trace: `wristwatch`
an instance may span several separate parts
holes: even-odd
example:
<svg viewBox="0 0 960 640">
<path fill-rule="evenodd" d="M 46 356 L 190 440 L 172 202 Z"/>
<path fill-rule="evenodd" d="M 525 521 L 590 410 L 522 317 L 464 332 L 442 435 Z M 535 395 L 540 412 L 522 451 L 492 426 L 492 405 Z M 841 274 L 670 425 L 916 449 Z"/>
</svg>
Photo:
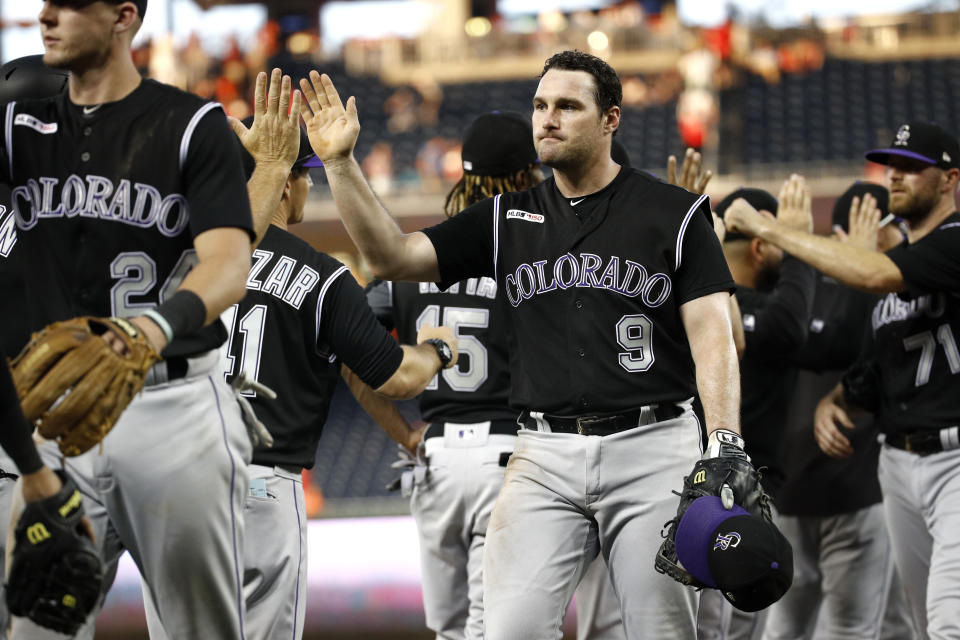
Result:
<svg viewBox="0 0 960 640">
<path fill-rule="evenodd" d="M 438 338 L 424 340 L 424 342 L 433 346 L 441 362 L 441 368 L 445 368 L 448 367 L 453 358 L 451 347 L 443 340 Z"/>
</svg>

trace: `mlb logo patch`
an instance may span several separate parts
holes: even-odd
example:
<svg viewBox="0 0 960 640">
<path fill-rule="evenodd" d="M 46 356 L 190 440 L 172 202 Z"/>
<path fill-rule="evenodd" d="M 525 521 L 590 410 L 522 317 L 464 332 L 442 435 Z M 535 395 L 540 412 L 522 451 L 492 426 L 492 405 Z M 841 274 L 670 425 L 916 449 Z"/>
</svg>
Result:
<svg viewBox="0 0 960 640">
<path fill-rule="evenodd" d="M 538 214 L 516 209 L 509 209 L 506 214 L 506 220 L 515 219 L 538 223 L 542 224 L 546 218 L 542 214 Z"/>
<path fill-rule="evenodd" d="M 46 123 L 28 114 L 17 114 L 14 120 L 14 125 L 27 126 L 37 131 L 42 134 L 52 134 L 57 132 L 58 128 L 58 123 Z"/>
</svg>

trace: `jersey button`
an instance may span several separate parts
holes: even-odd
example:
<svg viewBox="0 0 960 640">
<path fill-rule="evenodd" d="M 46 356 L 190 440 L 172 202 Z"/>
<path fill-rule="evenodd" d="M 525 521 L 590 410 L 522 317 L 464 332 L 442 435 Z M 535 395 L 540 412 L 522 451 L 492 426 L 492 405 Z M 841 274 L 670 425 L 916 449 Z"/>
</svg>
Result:
<svg viewBox="0 0 960 640">
<path fill-rule="evenodd" d="M 577 298 L 575 301 L 575 305 L 577 309 L 579 309 L 583 307 L 583 303 L 581 299 Z"/>
<path fill-rule="evenodd" d="M 579 348 L 577 352 L 578 356 L 582 358 L 583 357 L 585 356 L 585 351 L 583 348 Z"/>
<path fill-rule="evenodd" d="M 83 133 L 84 136 L 88 136 L 91 135 L 92 131 L 92 127 L 88 126 L 84 128 Z"/>
<path fill-rule="evenodd" d="M 82 152 L 80 157 L 83 162 L 85 162 L 89 161 L 90 157 L 90 153 L 85 151 L 86 152 Z"/>
<path fill-rule="evenodd" d="M 586 407 L 588 407 L 590 403 L 586 397 L 582 397 L 581 400 L 581 406 Z"/>
</svg>

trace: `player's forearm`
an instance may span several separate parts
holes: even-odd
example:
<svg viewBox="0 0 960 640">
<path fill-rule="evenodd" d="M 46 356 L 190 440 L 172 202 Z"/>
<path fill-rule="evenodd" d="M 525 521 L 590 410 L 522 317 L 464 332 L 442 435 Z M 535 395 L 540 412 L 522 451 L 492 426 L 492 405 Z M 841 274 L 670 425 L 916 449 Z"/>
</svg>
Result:
<svg viewBox="0 0 960 640">
<path fill-rule="evenodd" d="M 704 409 L 707 434 L 721 427 L 740 433 L 740 384 L 739 367 L 733 339 L 726 292 L 718 292 L 686 303 L 681 308 L 681 315 L 688 337 L 691 352 L 694 362 L 698 392 Z"/>
<path fill-rule="evenodd" d="M 764 220 L 757 236 L 773 244 L 825 274 L 848 286 L 873 293 L 901 292 L 905 287 L 901 273 L 893 261 L 884 254 L 790 228 L 773 221 Z"/>
<path fill-rule="evenodd" d="M 250 257 L 251 253 L 248 235 L 242 229 L 226 228 L 206 232 L 195 239 L 199 261 L 189 273 L 178 288 L 192 291 L 203 301 L 206 311 L 205 326 L 215 321 L 226 308 L 240 301 L 245 296 L 245 287 L 251 264 Z M 207 236 L 214 232 L 217 236 Z"/>
<path fill-rule="evenodd" d="M 247 184 L 248 191 L 253 219 L 254 231 L 256 236 L 252 246 L 254 249 L 259 243 L 272 221 L 282 197 L 287 178 L 290 174 L 289 168 L 273 164 L 258 164 Z"/>
<path fill-rule="evenodd" d="M 376 197 L 353 156 L 328 162 L 324 166 L 331 192 L 348 233 L 365 259 L 374 276 L 386 280 L 439 281 L 439 272 L 419 273 L 417 267 L 406 260 L 410 235 L 404 234 L 396 222 Z"/>
<path fill-rule="evenodd" d="M 414 397 L 420 393 L 441 368 L 441 362 L 434 347 L 429 344 L 421 344 L 416 346 L 402 345 L 404 355 L 402 363 L 398 369 L 388 381 L 376 389 L 376 392 L 389 398 L 400 400 Z"/>
<path fill-rule="evenodd" d="M 377 393 L 366 384 L 352 371 L 344 366 L 342 370 L 342 375 L 355 399 L 374 421 L 396 442 L 404 446 L 408 446 L 411 435 L 414 430 L 399 411 L 393 401 Z"/>
</svg>

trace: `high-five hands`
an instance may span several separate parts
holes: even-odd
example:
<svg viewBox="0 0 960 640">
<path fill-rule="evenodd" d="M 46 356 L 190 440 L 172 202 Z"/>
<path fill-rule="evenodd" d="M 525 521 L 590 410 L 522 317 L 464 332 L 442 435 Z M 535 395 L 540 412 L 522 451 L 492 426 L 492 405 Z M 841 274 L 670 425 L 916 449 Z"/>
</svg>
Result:
<svg viewBox="0 0 960 640">
<path fill-rule="evenodd" d="M 325 165 L 336 161 L 350 158 L 360 131 L 355 98 L 350 96 L 345 107 L 336 89 L 328 75 L 310 71 L 308 79 L 300 79 L 300 86 L 306 101 L 300 106 L 300 114 L 304 121 L 311 146 L 314 152 Z"/>
</svg>

